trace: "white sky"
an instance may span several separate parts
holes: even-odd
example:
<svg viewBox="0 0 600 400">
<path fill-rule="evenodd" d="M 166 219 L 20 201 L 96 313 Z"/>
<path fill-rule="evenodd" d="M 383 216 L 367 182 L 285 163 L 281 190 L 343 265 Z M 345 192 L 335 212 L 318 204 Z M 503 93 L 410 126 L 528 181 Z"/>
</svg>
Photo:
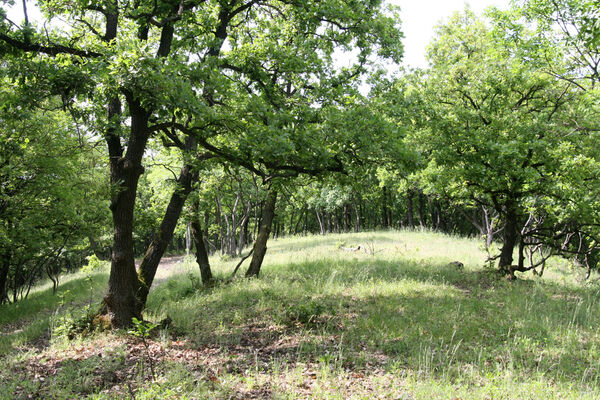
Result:
<svg viewBox="0 0 600 400">
<path fill-rule="evenodd" d="M 477 15 L 481 15 L 484 10 L 490 6 L 495 6 L 501 9 L 507 9 L 511 0 L 472 0 L 468 1 L 462 0 L 387 0 L 387 3 L 400 6 L 400 12 L 402 23 L 401 28 L 404 33 L 404 45 L 405 49 L 404 58 L 404 65 L 411 67 L 426 67 L 425 52 L 427 46 L 433 38 L 434 28 L 439 22 L 446 19 L 456 11 L 463 11 L 467 3 Z"/>
</svg>

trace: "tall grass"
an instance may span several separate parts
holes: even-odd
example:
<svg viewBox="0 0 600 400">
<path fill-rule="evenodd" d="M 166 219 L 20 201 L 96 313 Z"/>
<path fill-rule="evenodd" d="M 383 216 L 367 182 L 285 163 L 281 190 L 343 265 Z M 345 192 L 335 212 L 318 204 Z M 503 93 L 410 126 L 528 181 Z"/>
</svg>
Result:
<svg viewBox="0 0 600 400">
<path fill-rule="evenodd" d="M 52 320 L 55 316 L 57 311 L 63 311 L 67 308 L 80 309 L 85 305 L 99 300 L 108 280 L 108 270 L 106 267 L 89 273 L 79 272 L 65 276 L 61 280 L 57 293 L 53 293 L 52 284 L 47 282 L 34 288 L 26 299 L 13 303 L 0 306 L 0 356 L 36 340 L 49 337 Z"/>
<path fill-rule="evenodd" d="M 146 317 L 155 320 L 171 316 L 175 334 L 192 350 L 210 349 L 211 356 L 193 367 L 166 364 L 161 384 L 141 386 L 139 394 L 147 397 L 212 398 L 247 397 L 346 399 L 374 397 L 412 399 L 600 399 L 600 285 L 579 282 L 564 260 L 552 259 L 543 278 L 526 275 L 512 283 L 483 268 L 486 256 L 478 240 L 420 231 L 400 231 L 287 238 L 271 241 L 260 279 L 239 278 L 209 287 L 198 287 L 199 272 L 191 259 L 170 270 L 171 277 L 150 292 Z M 227 278 L 238 260 L 210 259 L 216 276 Z M 363 245 L 370 251 L 347 252 L 338 248 Z M 218 375 L 218 381 L 207 380 L 209 370 Z M 451 262 L 460 261 L 465 268 L 458 268 Z"/>
</svg>

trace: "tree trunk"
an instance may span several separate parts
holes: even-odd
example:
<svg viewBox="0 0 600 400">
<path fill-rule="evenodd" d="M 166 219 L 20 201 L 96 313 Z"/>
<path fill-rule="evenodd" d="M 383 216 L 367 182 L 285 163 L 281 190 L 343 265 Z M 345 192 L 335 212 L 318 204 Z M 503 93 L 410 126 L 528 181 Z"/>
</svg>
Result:
<svg viewBox="0 0 600 400">
<path fill-rule="evenodd" d="M 446 232 L 447 230 L 447 226 L 446 221 L 442 212 L 441 206 L 439 200 L 435 200 L 435 206 L 437 213 L 438 229 L 441 229 L 441 231 Z"/>
<path fill-rule="evenodd" d="M 275 189 L 271 189 L 267 196 L 266 203 L 263 209 L 261 222 L 253 250 L 253 256 L 249 268 L 246 273 L 246 277 L 258 277 L 263 260 L 267 250 L 267 242 L 270 234 L 272 222 L 275 215 L 275 209 L 277 197 L 277 192 Z"/>
<path fill-rule="evenodd" d="M 407 205 L 407 209 L 406 213 L 407 223 L 410 228 L 414 228 L 415 224 L 414 222 L 413 201 L 413 191 L 408 189 L 406 197 Z"/>
<path fill-rule="evenodd" d="M 318 210 L 315 210 L 316 216 L 319 224 L 320 234 L 323 235 L 325 234 L 325 230 L 322 219 Z"/>
<path fill-rule="evenodd" d="M 518 239 L 519 231 L 517 224 L 517 217 L 516 213 L 512 207 L 507 206 L 505 218 L 506 220 L 503 232 L 503 244 L 498 265 L 499 272 L 510 274 L 510 276 L 514 276 L 512 270 L 513 252 Z"/>
<path fill-rule="evenodd" d="M 243 249 L 248 243 L 249 234 L 249 230 L 248 228 L 250 219 L 251 205 L 250 201 L 248 202 L 247 213 L 244 220 L 244 221 L 242 225 L 241 234 L 240 244 L 239 248 L 240 252 L 239 255 L 241 256 Z"/>
<path fill-rule="evenodd" d="M 2 260 L 2 264 L 0 270 L 0 304 L 3 304 L 9 300 L 8 295 L 8 289 L 7 285 L 9 268 L 10 264 L 10 254 L 11 253 L 7 252 L 3 254 Z"/>
<path fill-rule="evenodd" d="M 88 238 L 90 242 L 90 246 L 95 256 L 100 260 L 105 260 L 106 258 L 105 256 L 98 245 L 98 244 L 93 237 L 94 236 L 89 235 Z"/>
<path fill-rule="evenodd" d="M 149 114 L 143 110 L 137 101 L 130 98 L 128 100 L 131 116 L 130 136 L 126 153 L 124 157 L 118 134 L 110 128 L 107 136 L 110 158 L 111 183 L 114 189 L 112 194 L 111 207 L 114 229 L 111 268 L 107 293 L 104 298 L 111 324 L 113 328 L 124 328 L 130 326 L 133 317 L 141 318 L 139 301 L 136 295 L 140 286 L 135 267 L 133 239 L 133 224 L 134 208 L 139 177 L 143 173 L 142 160 L 148 138 L 148 131 L 147 127 Z M 109 107 L 109 121 L 120 116 L 120 103 L 117 99 L 112 101 Z"/>
<path fill-rule="evenodd" d="M 382 227 L 383 229 L 387 229 L 389 228 L 388 221 L 388 217 L 387 192 L 387 188 L 385 185 L 382 189 Z"/>
<path fill-rule="evenodd" d="M 306 209 L 304 206 L 301 211 L 298 219 L 295 225 L 292 233 L 293 235 L 297 235 L 299 230 L 299 227 L 303 219 L 305 212 L 306 214 Z"/>
<path fill-rule="evenodd" d="M 355 202 L 353 205 L 354 210 L 355 214 L 355 232 L 357 232 L 357 233 L 361 231 L 360 216 L 359 208 L 358 207 Z"/>
<path fill-rule="evenodd" d="M 140 266 L 138 273 L 140 284 L 137 296 L 139 301 L 140 313 L 145 305 L 147 298 L 150 289 L 160 261 L 168 245 L 172 240 L 174 231 L 184 206 L 186 200 L 192 189 L 192 184 L 194 180 L 194 175 L 191 165 L 184 165 L 181 170 L 177 181 L 177 185 L 172 194 L 157 234 L 148 248 Z M 189 137 L 186 141 L 186 149 L 192 151 L 195 149 L 196 142 L 194 138 Z"/>
<path fill-rule="evenodd" d="M 189 221 L 186 225 L 185 245 L 186 251 L 186 256 L 189 256 L 192 245 L 191 231 L 191 227 Z"/>
<path fill-rule="evenodd" d="M 296 214 L 296 209 L 294 208 L 292 208 L 292 210 L 290 214 L 290 219 L 287 231 L 288 231 L 288 235 L 291 236 L 293 233 L 294 221 Z M 284 230 L 285 232 L 285 229 Z"/>
<path fill-rule="evenodd" d="M 213 279 L 207 251 L 205 245 L 198 213 L 198 204 L 194 203 L 192 207 L 191 234 L 196 248 L 196 260 L 199 266 L 202 281 L 204 285 L 210 284 Z"/>
<path fill-rule="evenodd" d="M 210 218 L 210 214 L 209 210 L 205 210 L 204 217 L 204 233 L 203 235 L 205 248 L 210 255 L 210 249 L 209 230 Z"/>
<path fill-rule="evenodd" d="M 418 196 L 418 215 L 420 227 L 423 228 L 425 227 L 427 222 L 426 219 L 426 215 L 425 210 L 426 206 L 425 197 L 423 193 L 419 191 Z"/>
<path fill-rule="evenodd" d="M 221 211 L 220 200 L 218 196 L 215 199 L 217 207 L 216 208 L 215 213 L 215 217 L 216 223 L 219 229 L 218 237 L 220 238 L 218 240 L 220 252 L 223 256 L 224 252 L 224 241 L 223 228 L 221 220 Z"/>
<path fill-rule="evenodd" d="M 257 191 L 256 198 L 257 200 L 254 212 L 255 214 L 255 221 L 253 229 L 253 237 L 256 238 L 257 236 L 258 227 L 260 226 L 262 213 L 263 211 L 263 206 L 262 202 L 259 201 L 258 197 L 258 193 Z"/>
<path fill-rule="evenodd" d="M 440 220 L 439 213 L 438 215 L 436 204 L 435 206 L 436 200 L 432 200 L 429 196 L 428 198 L 428 207 L 430 212 L 431 228 L 436 231 L 439 231 L 440 227 Z"/>
</svg>

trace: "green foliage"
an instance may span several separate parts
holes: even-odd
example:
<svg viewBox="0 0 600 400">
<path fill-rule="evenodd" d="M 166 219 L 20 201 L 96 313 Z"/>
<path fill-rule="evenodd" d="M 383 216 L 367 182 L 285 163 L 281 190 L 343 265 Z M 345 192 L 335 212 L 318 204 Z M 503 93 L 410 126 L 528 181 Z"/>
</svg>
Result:
<svg viewBox="0 0 600 400">
<path fill-rule="evenodd" d="M 287 316 L 290 322 L 302 324 L 306 326 L 312 325 L 316 325 L 318 318 L 326 311 L 327 307 L 317 299 L 305 298 L 299 303 L 290 305 L 287 311 Z"/>
<path fill-rule="evenodd" d="M 103 165 L 97 161 L 99 154 L 91 145 L 90 139 L 81 135 L 80 129 L 70 118 L 66 110 L 61 110 L 56 99 L 29 98 L 28 89 L 15 85 L 9 72 L 3 71 L 0 77 L 2 84 L 0 106 L 0 119 L 2 133 L 0 139 L 0 250 L 2 261 L 8 269 L 8 275 L 0 274 L 0 302 L 7 300 L 8 291 L 12 291 L 12 300 L 18 300 L 25 295 L 29 286 L 43 276 L 56 277 L 64 270 L 77 269 L 86 252 L 87 237 L 99 235 L 107 216 L 105 199 L 106 189 L 98 175 L 104 173 Z"/>
<path fill-rule="evenodd" d="M 91 274 L 87 273 L 85 279 L 89 286 L 88 303 L 83 308 L 76 304 L 74 294 L 68 289 L 58 294 L 58 305 L 50 321 L 51 325 L 50 330 L 52 336 L 51 340 L 58 341 L 66 339 L 71 340 L 81 333 L 84 336 L 94 331 L 99 327 L 95 326 L 95 311 L 92 301 L 94 293 L 94 286 Z M 98 307 L 98 303 L 94 305 Z"/>
<path fill-rule="evenodd" d="M 109 262 L 107 261 L 100 260 L 95 254 L 93 254 L 87 257 L 86 258 L 86 259 L 88 263 L 81 268 L 80 271 L 87 275 L 89 275 L 93 272 L 97 270 L 105 268 L 109 266 Z"/>
<path fill-rule="evenodd" d="M 141 339 L 146 339 L 150 337 L 150 334 L 158 325 L 151 322 L 147 321 L 138 320 L 137 318 L 132 318 L 133 328 L 129 330 L 130 334 L 137 337 Z"/>
<path fill-rule="evenodd" d="M 409 177 L 402 167 L 379 171 L 381 179 L 397 185 L 400 192 L 411 193 L 416 187 L 430 196 L 447 199 L 464 211 L 484 206 L 498 213 L 504 228 L 504 239 L 503 254 L 512 254 L 512 243 L 531 244 L 541 242 L 558 252 L 564 251 L 566 240 L 563 232 L 577 226 L 588 235 L 595 236 L 593 227 L 598 215 L 597 203 L 587 195 L 598 192 L 595 183 L 599 168 L 596 140 L 592 130 L 571 121 L 586 121 L 590 114 L 588 94 L 563 74 L 573 68 L 566 56 L 569 43 L 541 41 L 535 26 L 520 18 L 518 10 L 500 11 L 492 8 L 485 19 L 479 18 L 468 9 L 458 13 L 437 28 L 436 37 L 428 49 L 429 69 L 406 76 L 385 92 L 378 93 L 380 98 L 393 100 L 396 95 L 396 104 L 388 113 L 411 128 L 404 143 L 420 152 L 416 165 L 421 167 Z M 511 263 L 506 256 L 500 262 Z"/>
</svg>

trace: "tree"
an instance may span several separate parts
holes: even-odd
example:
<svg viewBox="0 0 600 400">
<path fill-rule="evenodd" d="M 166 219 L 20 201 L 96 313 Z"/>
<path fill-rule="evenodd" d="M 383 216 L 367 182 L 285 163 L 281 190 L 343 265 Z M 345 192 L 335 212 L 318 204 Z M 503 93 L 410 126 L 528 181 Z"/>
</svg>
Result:
<svg viewBox="0 0 600 400">
<path fill-rule="evenodd" d="M 227 160 L 255 170 L 254 161 L 232 151 L 223 151 L 214 136 L 227 132 L 228 124 L 237 120 L 237 116 L 228 114 L 225 105 L 230 94 L 230 70 L 249 75 L 257 70 L 244 68 L 251 62 L 277 66 L 264 61 L 264 57 L 282 58 L 285 54 L 295 54 L 288 66 L 292 66 L 310 51 L 311 56 L 303 66 L 306 76 L 316 64 L 332 65 L 332 54 L 336 48 L 359 47 L 360 64 L 378 45 L 382 56 L 393 55 L 399 43 L 397 30 L 381 12 L 379 0 L 344 3 L 337 1 L 304 2 L 265 0 L 197 1 L 191 0 L 178 2 L 124 3 L 116 1 L 63 1 L 41 2 L 40 6 L 48 22 L 59 15 L 70 28 L 43 30 L 27 20 L 21 25 L 3 19 L 0 28 L 1 52 L 15 54 L 32 53 L 54 95 L 60 95 L 65 104 L 76 106 L 92 114 L 93 128 L 105 139 L 109 153 L 112 190 L 111 208 L 114 230 L 111 271 L 105 300 L 113 327 L 128 327 L 133 317 L 139 318 L 159 259 L 170 237 L 187 196 L 193 176 L 192 165 L 185 163 L 178 180 L 182 188 L 174 193 L 159 229 L 161 233 L 151 245 L 139 274 L 135 270 L 133 244 L 134 210 L 139 180 L 144 171 L 143 158 L 149 139 L 162 135 L 166 144 L 179 147 L 192 158 L 198 145 Z M 246 46 L 236 47 L 237 38 L 255 38 L 262 48 L 258 57 L 248 57 Z M 288 52 L 298 45 L 293 38 L 301 38 L 302 52 Z M 225 63 L 222 55 L 225 41 L 230 46 Z M 60 80 L 52 70 L 60 65 Z M 316 78 L 332 79 L 331 75 Z"/>
<path fill-rule="evenodd" d="M 27 296 L 32 285 L 46 275 L 53 281 L 56 292 L 61 271 L 76 269 L 85 257 L 86 240 L 101 233 L 101 225 L 107 221 L 106 203 L 108 184 L 100 178 L 105 172 L 105 166 L 99 161 L 100 155 L 94 148 L 89 138 L 81 134 L 73 124 L 69 115 L 55 100 L 36 96 L 37 91 L 19 90 L 3 75 L 0 93 L 0 302 L 8 301 L 11 289 L 13 302 Z M 2 72 L 10 74 L 11 70 L 7 68 Z"/>
<path fill-rule="evenodd" d="M 522 229 L 532 212 L 548 212 L 565 206 L 568 196 L 560 184 L 572 174 L 563 167 L 580 155 L 580 134 L 565 127 L 564 121 L 573 117 L 579 99 L 575 84 L 561 80 L 541 70 L 542 58 L 532 34 L 524 26 L 512 23 L 510 17 L 497 11 L 491 13 L 490 27 L 468 10 L 452 17 L 448 23 L 439 27 L 436 38 L 430 47 L 428 55 L 431 66 L 426 73 L 427 79 L 420 88 L 426 104 L 418 129 L 413 130 L 414 144 L 431 157 L 424 174 L 437 191 L 471 206 L 480 205 L 493 208 L 503 221 L 502 245 L 498 265 L 500 271 L 512 275 L 515 270 L 522 270 L 521 259 L 518 266 L 513 266 L 513 252 L 516 246 L 525 243 Z M 561 48 L 544 50 L 544 57 L 553 56 L 552 62 L 559 67 L 563 61 Z M 586 173 L 581 169 L 576 169 L 576 174 Z"/>
<path fill-rule="evenodd" d="M 515 9 L 516 17 L 523 16 L 530 21 L 535 21 L 537 28 L 535 33 L 540 44 L 548 48 L 558 47 L 564 50 L 568 69 L 557 69 L 553 63 L 548 63 L 544 66 L 544 70 L 554 76 L 576 84 L 582 90 L 595 89 L 600 80 L 600 32 L 599 5 L 596 0 L 553 0 L 549 1 L 533 0 L 520 0 L 515 3 L 519 6 Z"/>
</svg>

